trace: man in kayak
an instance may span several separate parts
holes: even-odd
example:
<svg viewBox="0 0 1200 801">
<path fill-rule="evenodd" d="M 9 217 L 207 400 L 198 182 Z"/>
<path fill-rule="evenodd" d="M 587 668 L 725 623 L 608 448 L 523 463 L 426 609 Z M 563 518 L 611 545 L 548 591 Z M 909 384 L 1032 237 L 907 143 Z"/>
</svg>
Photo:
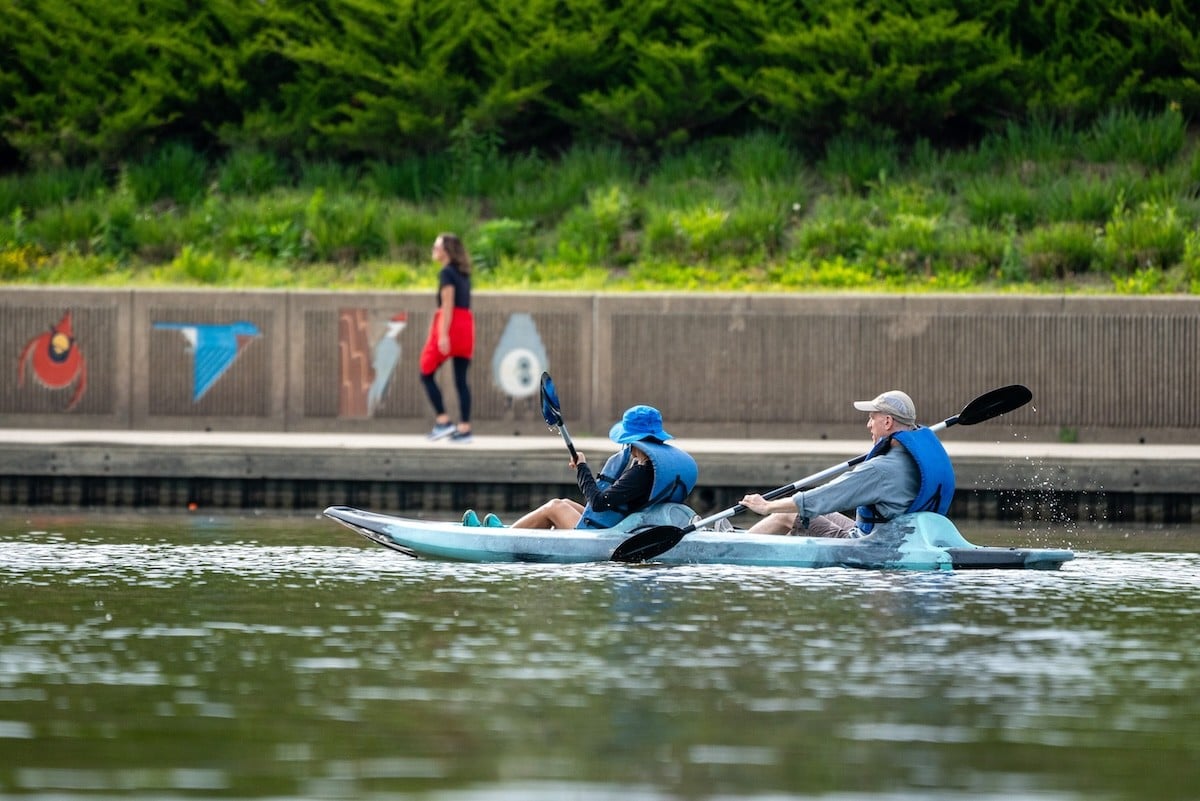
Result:
<svg viewBox="0 0 1200 801">
<path fill-rule="evenodd" d="M 658 503 L 683 502 L 697 483 L 698 473 L 696 462 L 688 453 L 666 442 L 674 437 L 664 430 L 661 412 L 652 406 L 638 405 L 628 409 L 610 431 L 610 439 L 624 447 L 607 461 L 599 476 L 594 476 L 581 450 L 569 464 L 576 472 L 577 481 L 587 505 L 570 499 L 558 498 L 550 500 L 513 523 L 512 528 L 546 529 L 587 528 L 610 528 L 629 515 Z"/>
<path fill-rule="evenodd" d="M 875 525 L 905 513 L 920 511 L 933 511 L 944 514 L 948 511 L 955 487 L 954 471 L 947 453 L 933 432 L 918 426 L 915 405 L 907 394 L 898 390 L 890 390 L 869 401 L 855 401 L 854 408 L 868 413 L 867 428 L 874 444 L 867 458 L 852 470 L 815 489 L 799 491 L 792 496 L 769 501 L 758 494 L 748 494 L 739 502 L 746 508 L 765 517 L 751 528 L 749 532 L 808 536 L 853 538 L 864 536 Z M 839 510 L 857 509 L 856 518 L 845 516 Z"/>
</svg>

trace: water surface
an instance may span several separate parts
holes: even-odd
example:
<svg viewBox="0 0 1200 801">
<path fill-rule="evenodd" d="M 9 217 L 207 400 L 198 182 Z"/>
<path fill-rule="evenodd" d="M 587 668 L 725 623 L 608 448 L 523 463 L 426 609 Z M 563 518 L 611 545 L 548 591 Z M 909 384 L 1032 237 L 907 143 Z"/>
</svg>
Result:
<svg viewBox="0 0 1200 801">
<path fill-rule="evenodd" d="M 110 798 L 548 799 L 1200 799 L 1200 533 L 1186 528 L 1136 530 L 1081 526 L 1025 531 L 962 527 L 975 543 L 1076 548 L 1079 557 L 1059 571 L 902 572 L 718 567 L 465 565 L 414 561 L 370 543 L 324 518 L 8 513 L 0 520 L 0 798 L 85 799 Z"/>
</svg>

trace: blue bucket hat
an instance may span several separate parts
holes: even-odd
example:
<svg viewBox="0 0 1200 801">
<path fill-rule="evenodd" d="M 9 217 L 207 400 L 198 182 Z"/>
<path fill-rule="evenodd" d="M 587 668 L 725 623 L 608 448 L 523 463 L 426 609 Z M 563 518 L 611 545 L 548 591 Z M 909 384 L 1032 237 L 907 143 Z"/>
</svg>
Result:
<svg viewBox="0 0 1200 801">
<path fill-rule="evenodd" d="M 662 415 L 655 407 L 644 405 L 637 405 L 626 410 L 619 422 L 613 425 L 610 431 L 610 439 L 619 444 L 628 444 L 649 438 L 654 438 L 660 441 L 664 441 L 674 438 L 663 429 Z"/>
</svg>

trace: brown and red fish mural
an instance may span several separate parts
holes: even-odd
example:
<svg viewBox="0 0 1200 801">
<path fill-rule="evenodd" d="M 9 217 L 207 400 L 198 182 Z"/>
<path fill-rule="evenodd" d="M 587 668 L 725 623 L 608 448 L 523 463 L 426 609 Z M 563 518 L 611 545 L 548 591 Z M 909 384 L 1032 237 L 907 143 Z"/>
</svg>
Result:
<svg viewBox="0 0 1200 801">
<path fill-rule="evenodd" d="M 87 383 L 87 370 L 86 361 L 74 336 L 71 311 L 67 310 L 57 324 L 51 326 L 49 330 L 30 339 L 22 349 L 18 362 L 18 387 L 24 387 L 26 367 L 31 365 L 34 378 L 44 387 L 54 390 L 75 386 L 65 411 L 69 411 L 76 406 L 86 391 Z"/>
</svg>

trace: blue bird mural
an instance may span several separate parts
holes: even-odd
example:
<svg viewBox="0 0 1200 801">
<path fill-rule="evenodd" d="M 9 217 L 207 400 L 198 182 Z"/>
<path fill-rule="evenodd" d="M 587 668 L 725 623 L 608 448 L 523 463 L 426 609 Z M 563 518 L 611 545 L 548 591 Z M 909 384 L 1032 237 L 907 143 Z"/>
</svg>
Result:
<svg viewBox="0 0 1200 801">
<path fill-rule="evenodd" d="M 228 324 L 213 324 L 166 322 L 153 323 L 153 329 L 180 331 L 188 342 L 189 349 L 193 354 L 193 402 L 198 402 L 231 366 L 243 349 L 252 339 L 261 336 L 260 330 L 251 322 L 239 321 Z"/>
</svg>

